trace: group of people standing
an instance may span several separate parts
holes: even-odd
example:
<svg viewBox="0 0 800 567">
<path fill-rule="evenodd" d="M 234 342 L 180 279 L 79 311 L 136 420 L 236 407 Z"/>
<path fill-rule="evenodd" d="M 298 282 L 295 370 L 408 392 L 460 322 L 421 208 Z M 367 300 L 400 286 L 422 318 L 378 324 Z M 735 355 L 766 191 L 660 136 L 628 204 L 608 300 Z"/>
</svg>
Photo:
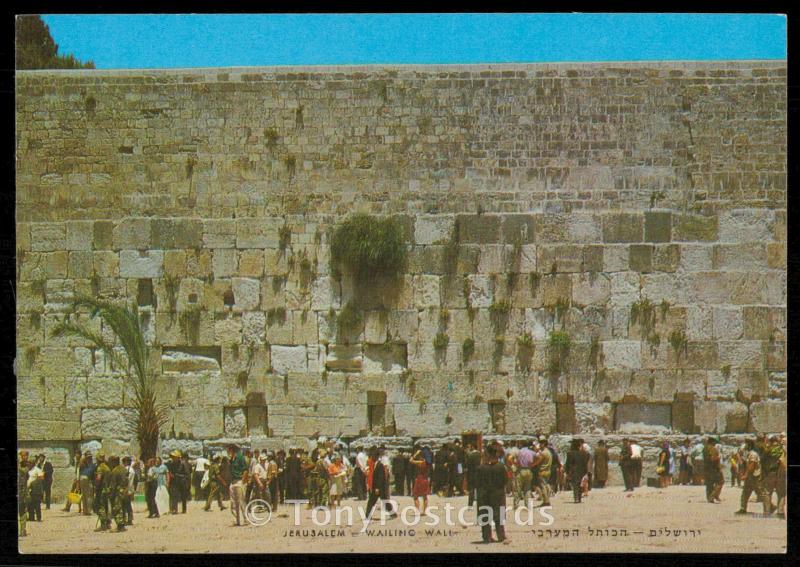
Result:
<svg viewBox="0 0 800 567">
<path fill-rule="evenodd" d="M 21 536 L 27 536 L 27 520 L 42 522 L 41 506 L 44 501 L 46 509 L 50 509 L 51 499 L 51 490 L 53 479 L 53 467 L 44 454 L 40 454 L 31 459 L 28 451 L 21 451 L 19 455 L 18 470 L 18 508 L 19 530 Z"/>
</svg>

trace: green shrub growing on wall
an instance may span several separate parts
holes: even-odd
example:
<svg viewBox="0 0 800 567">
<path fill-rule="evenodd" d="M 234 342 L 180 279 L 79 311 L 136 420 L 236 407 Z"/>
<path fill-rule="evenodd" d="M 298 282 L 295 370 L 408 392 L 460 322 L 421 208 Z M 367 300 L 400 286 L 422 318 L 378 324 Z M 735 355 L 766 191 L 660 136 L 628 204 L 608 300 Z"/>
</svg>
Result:
<svg viewBox="0 0 800 567">
<path fill-rule="evenodd" d="M 359 214 L 353 216 L 336 228 L 331 239 L 331 265 L 334 270 L 342 266 L 355 276 L 358 283 L 368 283 L 378 276 L 394 278 L 399 276 L 404 272 L 407 259 L 407 251 L 402 226 L 392 218 L 381 219 L 369 215 Z"/>
<path fill-rule="evenodd" d="M 475 349 L 475 343 L 472 338 L 468 338 L 463 341 L 462 347 L 462 357 L 465 363 L 469 360 L 474 353 Z"/>
<path fill-rule="evenodd" d="M 444 333 L 440 332 L 433 338 L 433 346 L 437 351 L 441 350 L 446 349 L 449 343 L 449 336 Z"/>
<path fill-rule="evenodd" d="M 564 368 L 568 357 L 571 344 L 571 339 L 569 334 L 564 331 L 553 331 L 550 335 L 549 343 L 550 351 L 550 370 L 555 373 L 561 372 Z"/>
</svg>

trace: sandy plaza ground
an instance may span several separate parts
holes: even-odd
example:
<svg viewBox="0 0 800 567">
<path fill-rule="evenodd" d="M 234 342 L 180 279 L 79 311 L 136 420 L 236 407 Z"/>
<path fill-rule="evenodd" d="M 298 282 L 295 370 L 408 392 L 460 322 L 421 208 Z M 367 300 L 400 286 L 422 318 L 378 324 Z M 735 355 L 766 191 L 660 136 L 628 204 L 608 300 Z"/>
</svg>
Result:
<svg viewBox="0 0 800 567">
<path fill-rule="evenodd" d="M 458 524 L 458 509 L 466 505 L 466 497 L 442 498 L 432 496 L 428 505 L 440 507 L 435 512 L 440 524 L 432 527 L 433 518 L 422 518 L 417 526 L 404 525 L 402 518 L 386 520 L 384 525 L 374 518 L 365 531 L 357 509 L 353 513 L 353 526 L 348 526 L 343 515 L 343 525 L 316 525 L 310 511 L 301 506 L 300 525 L 295 525 L 294 507 L 281 506 L 266 525 L 235 527 L 230 510 L 203 512 L 201 502 L 189 502 L 188 514 L 168 515 L 148 520 L 144 503 L 135 503 L 134 525 L 123 532 L 94 533 L 97 518 L 62 512 L 60 504 L 43 511 L 43 523 L 28 522 L 29 536 L 19 539 L 20 553 L 288 553 L 329 552 L 516 552 L 558 551 L 563 552 L 753 552 L 782 553 L 786 551 L 787 530 L 785 521 L 776 517 L 761 518 L 761 505 L 751 501 L 748 516 L 736 516 L 741 489 L 725 486 L 720 505 L 705 502 L 704 488 L 675 486 L 664 490 L 642 487 L 631 493 L 622 492 L 622 487 L 594 489 L 581 505 L 573 504 L 571 493 L 561 492 L 552 498 L 552 525 L 545 525 L 547 517 L 534 507 L 532 525 L 525 524 L 528 515 L 521 515 L 522 525 L 509 518 L 506 525 L 509 543 L 480 544 L 480 530 L 476 525 L 462 526 Z M 448 502 L 453 505 L 452 517 L 455 525 L 448 528 L 443 507 Z M 412 505 L 410 497 L 397 497 L 399 510 Z M 468 524 L 475 521 L 475 512 L 471 509 L 462 515 Z M 364 501 L 345 500 L 344 507 L 364 506 Z"/>
</svg>

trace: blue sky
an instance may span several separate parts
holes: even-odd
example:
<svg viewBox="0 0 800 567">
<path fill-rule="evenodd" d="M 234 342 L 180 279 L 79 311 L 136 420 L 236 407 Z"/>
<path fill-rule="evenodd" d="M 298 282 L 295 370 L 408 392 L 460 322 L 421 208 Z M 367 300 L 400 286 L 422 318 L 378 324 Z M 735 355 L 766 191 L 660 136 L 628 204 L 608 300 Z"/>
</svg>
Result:
<svg viewBox="0 0 800 567">
<path fill-rule="evenodd" d="M 98 68 L 144 68 L 285 65 L 475 63 L 589 61 L 756 59 L 786 59 L 786 18 L 778 15 L 666 14 L 399 14 L 351 15 L 298 14 L 294 15 L 57 15 L 43 16 L 62 53 L 72 53 L 82 60 L 92 59 Z"/>
</svg>

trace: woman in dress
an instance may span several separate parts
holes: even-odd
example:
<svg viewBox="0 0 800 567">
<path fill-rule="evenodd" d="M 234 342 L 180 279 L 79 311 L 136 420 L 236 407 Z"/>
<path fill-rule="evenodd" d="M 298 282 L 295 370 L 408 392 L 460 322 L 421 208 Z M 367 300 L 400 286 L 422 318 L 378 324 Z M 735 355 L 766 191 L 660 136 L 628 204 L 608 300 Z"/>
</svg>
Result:
<svg viewBox="0 0 800 567">
<path fill-rule="evenodd" d="M 428 472 L 428 465 L 421 450 L 418 450 L 409 461 L 415 467 L 416 475 L 412 490 L 412 494 L 414 502 L 421 515 L 427 514 L 428 500 L 428 496 L 430 492 L 430 484 Z"/>
<path fill-rule="evenodd" d="M 328 468 L 329 481 L 330 485 L 329 490 L 329 500 L 330 508 L 333 509 L 337 504 L 341 505 L 341 500 L 345 487 L 345 480 L 346 470 L 343 464 L 341 456 L 337 454 Z"/>
<path fill-rule="evenodd" d="M 167 488 L 167 484 L 168 468 L 162 461 L 160 458 L 156 458 L 156 465 L 153 469 L 156 482 L 155 500 L 158 511 L 156 517 L 166 513 L 169 509 L 169 496 Z"/>
</svg>

